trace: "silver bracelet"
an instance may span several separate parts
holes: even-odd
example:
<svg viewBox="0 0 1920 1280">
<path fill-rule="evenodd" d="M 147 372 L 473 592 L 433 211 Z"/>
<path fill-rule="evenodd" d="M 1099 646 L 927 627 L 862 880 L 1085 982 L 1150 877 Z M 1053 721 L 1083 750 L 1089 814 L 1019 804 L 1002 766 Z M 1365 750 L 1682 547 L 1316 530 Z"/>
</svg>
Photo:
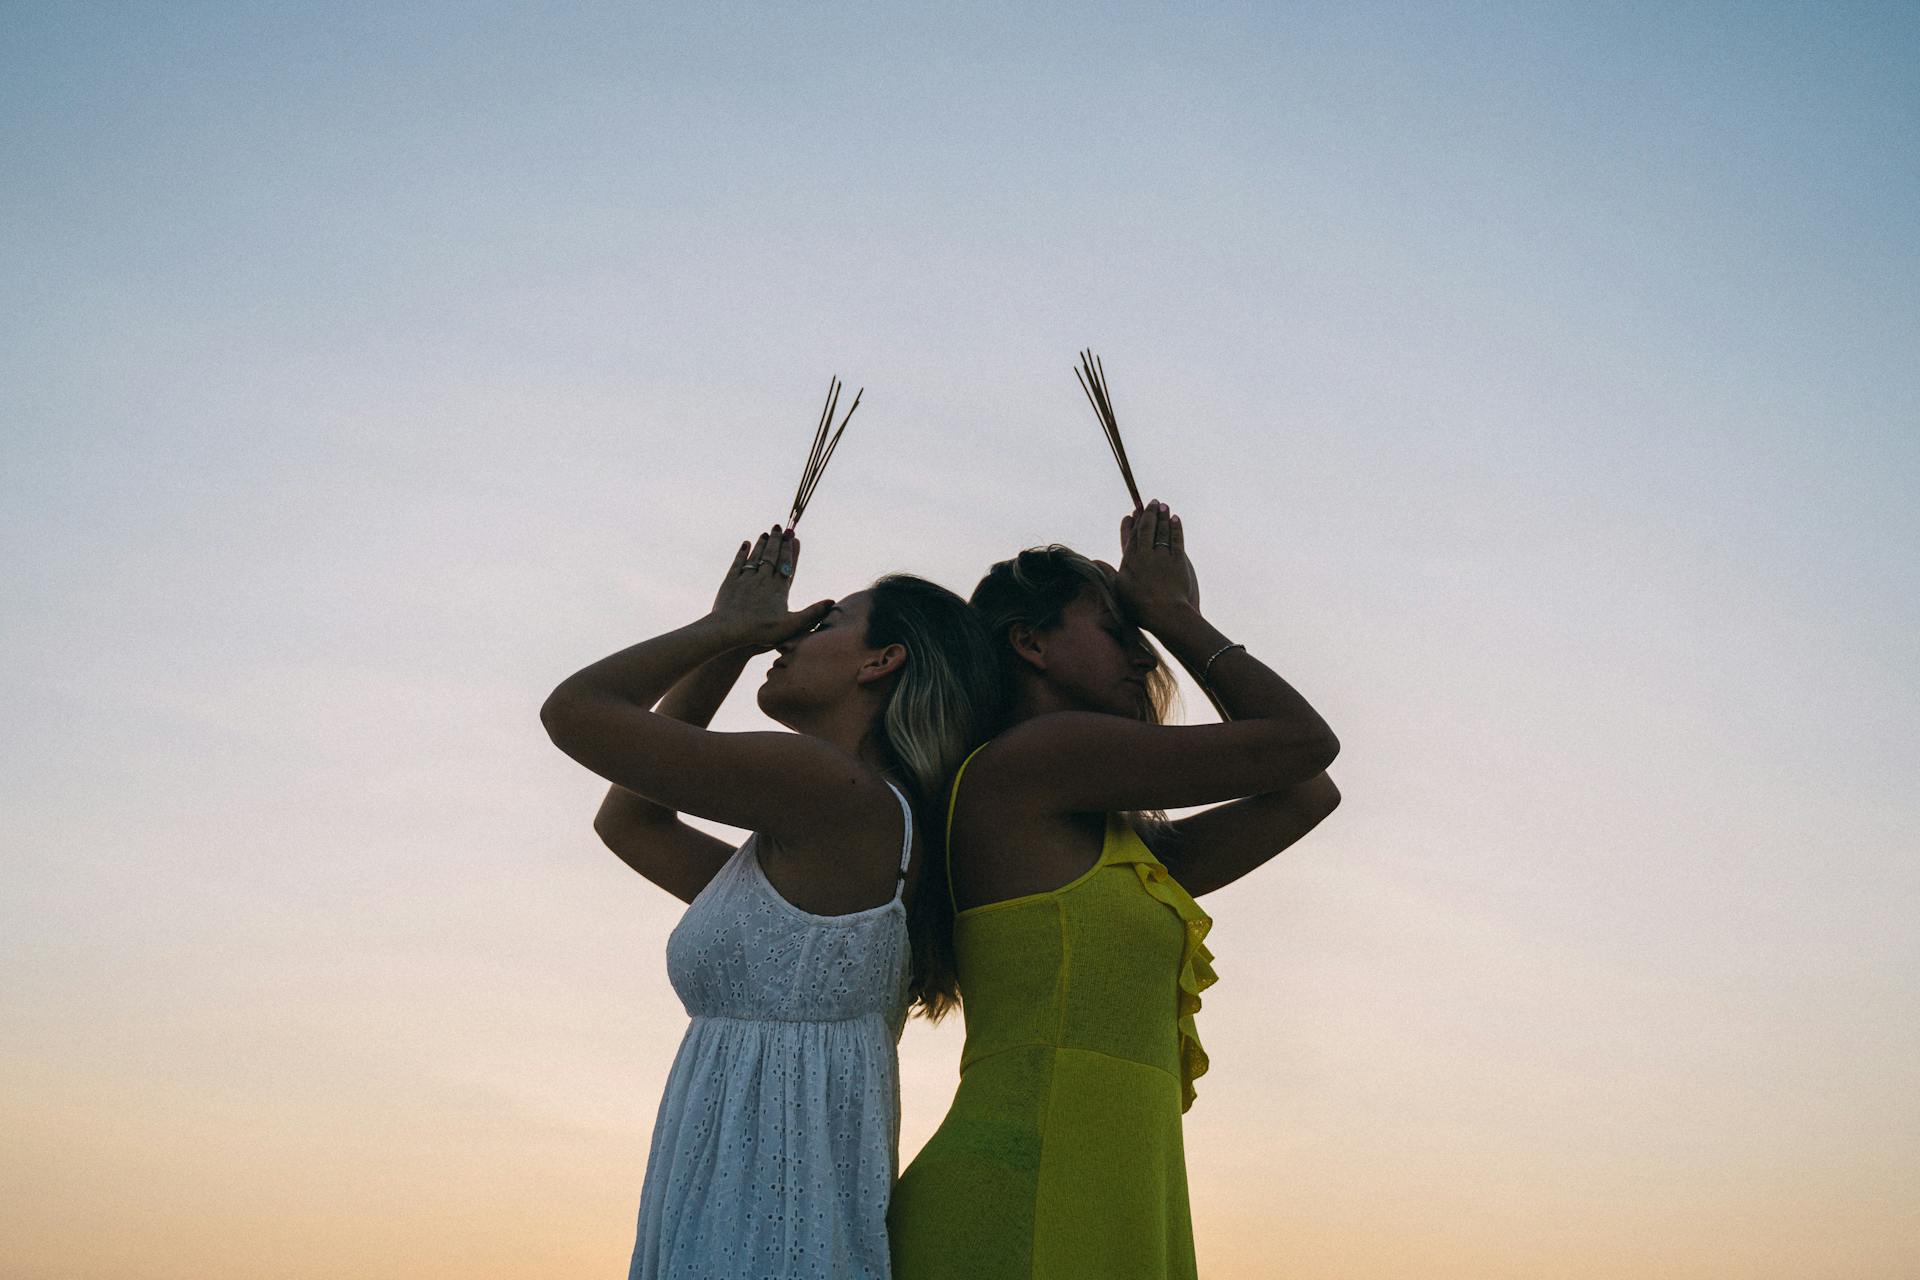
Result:
<svg viewBox="0 0 1920 1280">
<path fill-rule="evenodd" d="M 1230 643 L 1217 650 L 1206 660 L 1201 673 L 1201 683 L 1210 687 L 1210 676 L 1211 668 L 1217 658 L 1230 650 L 1239 649 L 1244 651 L 1246 647 L 1243 643 Z"/>
</svg>

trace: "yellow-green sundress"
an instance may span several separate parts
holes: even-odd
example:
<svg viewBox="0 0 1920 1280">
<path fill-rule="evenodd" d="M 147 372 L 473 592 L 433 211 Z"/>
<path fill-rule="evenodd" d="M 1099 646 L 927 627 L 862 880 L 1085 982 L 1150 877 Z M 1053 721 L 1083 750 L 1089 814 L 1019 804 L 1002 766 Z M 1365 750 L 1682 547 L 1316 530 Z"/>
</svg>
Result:
<svg viewBox="0 0 1920 1280">
<path fill-rule="evenodd" d="M 1092 869 L 1061 888 L 957 912 L 955 942 L 966 1032 L 958 1090 L 947 1117 L 896 1184 L 889 1219 L 894 1280 L 1187 1280 L 1196 1276 L 1182 1137 L 1182 1115 L 1194 1098 L 1193 1080 L 1208 1068 L 1193 1025 L 1202 990 L 1216 979 L 1204 938 L 1212 922 L 1120 815 L 1108 814 L 1100 857 Z"/>
</svg>

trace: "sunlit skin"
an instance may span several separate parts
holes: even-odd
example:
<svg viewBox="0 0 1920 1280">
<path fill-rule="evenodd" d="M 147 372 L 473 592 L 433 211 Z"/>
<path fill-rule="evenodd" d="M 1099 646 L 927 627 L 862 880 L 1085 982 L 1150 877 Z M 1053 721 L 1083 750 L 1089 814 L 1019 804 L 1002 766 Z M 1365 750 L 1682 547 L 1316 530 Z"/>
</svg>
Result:
<svg viewBox="0 0 1920 1280">
<path fill-rule="evenodd" d="M 767 835 L 756 851 L 769 880 L 792 904 L 821 915 L 845 914 L 886 903 L 895 887 L 904 819 L 885 781 L 870 734 L 887 692 L 907 659 L 903 645 L 870 648 L 864 642 L 868 603 L 865 591 L 791 610 L 787 600 L 800 549 L 797 536 L 777 526 L 751 543 L 741 542 L 708 615 L 588 666 L 558 686 L 541 713 L 556 746 L 612 783 L 594 828 L 617 855 L 648 879 L 690 903 L 732 854 L 734 847 L 682 821 L 683 812 Z M 780 652 L 758 695 L 763 711 L 795 732 L 717 733 L 705 728 L 752 656 L 770 649 Z"/>
<path fill-rule="evenodd" d="M 1319 714 L 1279 676 L 1212 626 L 1200 612 L 1198 578 L 1186 553 L 1183 523 L 1157 499 L 1121 522 L 1121 561 L 1109 579 L 1125 616 L 1114 617 L 1090 588 L 1069 604 L 1058 623 L 1041 630 L 1016 625 L 1007 638 L 1017 658 L 1011 727 L 979 751 L 955 805 L 951 855 L 956 893 L 962 909 L 1058 888 L 1083 874 L 1099 857 L 1107 813 L 1213 805 L 1173 824 L 1167 833 L 1142 833 L 1191 894 L 1200 895 L 1235 881 L 1302 837 L 1334 809 L 1340 794 L 1324 771 L 1338 752 L 1338 741 Z M 1224 718 L 1220 724 L 1165 726 L 1150 721 L 1145 681 L 1156 662 L 1139 632 L 1155 636 L 1197 679 L 1213 660 L 1205 688 Z"/>
</svg>

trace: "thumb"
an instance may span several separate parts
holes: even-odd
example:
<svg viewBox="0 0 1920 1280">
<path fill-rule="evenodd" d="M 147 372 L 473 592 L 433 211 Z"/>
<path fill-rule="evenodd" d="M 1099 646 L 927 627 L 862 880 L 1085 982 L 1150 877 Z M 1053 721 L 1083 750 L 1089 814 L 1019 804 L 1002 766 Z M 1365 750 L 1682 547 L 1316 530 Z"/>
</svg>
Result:
<svg viewBox="0 0 1920 1280">
<path fill-rule="evenodd" d="M 821 621 L 834 606 L 835 600 L 825 599 L 806 606 L 793 615 L 801 625 L 809 628 Z"/>
</svg>

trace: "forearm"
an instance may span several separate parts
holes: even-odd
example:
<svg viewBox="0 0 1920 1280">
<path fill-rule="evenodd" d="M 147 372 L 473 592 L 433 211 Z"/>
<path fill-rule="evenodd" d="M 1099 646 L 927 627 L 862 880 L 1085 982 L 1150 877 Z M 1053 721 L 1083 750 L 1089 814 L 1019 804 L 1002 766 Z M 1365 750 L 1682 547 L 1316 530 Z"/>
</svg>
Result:
<svg viewBox="0 0 1920 1280">
<path fill-rule="evenodd" d="M 723 652 L 709 659 L 677 681 L 655 708 L 662 715 L 704 728 L 708 726 L 753 655 L 750 649 L 741 647 Z"/>
<path fill-rule="evenodd" d="M 1228 647 L 1234 643 L 1194 609 L 1184 606 L 1154 617 L 1147 626 L 1202 687 L 1224 719 L 1237 721 L 1268 720 L 1289 740 L 1326 744 L 1330 753 L 1337 751 L 1337 741 L 1327 723 L 1296 689 L 1244 647 Z"/>
<path fill-rule="evenodd" d="M 606 777 L 605 761 L 616 754 L 646 750 L 652 725 L 670 719 L 653 709 L 670 688 L 701 665 L 752 640 L 711 614 L 694 622 L 618 652 L 575 673 L 557 686 L 541 708 L 541 719 L 554 745 L 576 760 Z"/>
<path fill-rule="evenodd" d="M 1233 882 L 1256 869 L 1309 833 L 1340 804 L 1340 792 L 1324 771 L 1298 784 L 1206 810 L 1170 824 L 1170 837 L 1163 837 L 1154 850 L 1183 886 L 1196 897 Z"/>
<path fill-rule="evenodd" d="M 753 654 L 745 647 L 722 652 L 680 678 L 654 708 L 658 714 L 703 728 L 708 726 Z M 672 820 L 676 812 L 616 784 L 609 789 L 595 820 L 596 829 Z"/>
<path fill-rule="evenodd" d="M 614 834 L 626 830 L 673 822 L 678 818 L 677 812 L 613 783 L 609 788 L 594 818 L 594 830 L 611 844 Z"/>
<path fill-rule="evenodd" d="M 698 710 L 696 699 L 709 698 L 723 668 L 717 668 L 710 678 L 703 676 L 705 665 L 741 646 L 741 638 L 710 615 L 625 649 L 587 666 L 560 683 L 549 698 L 549 705 L 574 700 L 618 700 L 651 709 L 671 692 L 685 695 L 677 701 L 690 709 Z M 731 685 L 730 678 L 704 714 L 708 720 Z M 673 715 L 672 710 L 662 703 L 659 713 Z"/>
</svg>

